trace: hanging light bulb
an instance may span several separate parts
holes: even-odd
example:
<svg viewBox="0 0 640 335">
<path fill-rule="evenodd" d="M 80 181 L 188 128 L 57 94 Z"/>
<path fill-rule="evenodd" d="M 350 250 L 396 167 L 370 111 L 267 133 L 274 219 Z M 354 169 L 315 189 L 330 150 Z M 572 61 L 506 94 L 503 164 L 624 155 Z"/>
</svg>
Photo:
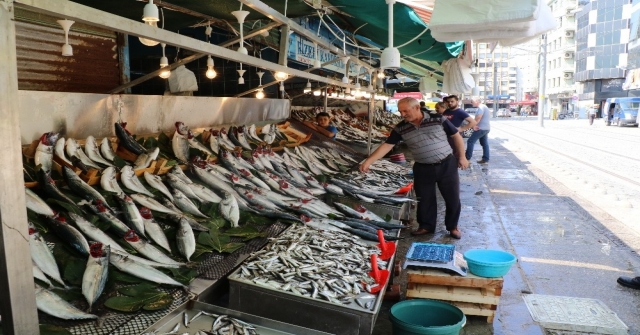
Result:
<svg viewBox="0 0 640 335">
<path fill-rule="evenodd" d="M 242 67 L 242 65 L 244 64 L 240 63 L 240 69 L 238 70 L 237 71 L 239 75 L 238 84 L 241 85 L 245 83 L 243 76 L 243 75 L 246 71 L 247 70 L 243 70 Z"/>
<path fill-rule="evenodd" d="M 207 59 L 207 67 L 208 69 L 205 74 L 207 78 L 212 79 L 214 79 L 217 75 L 216 71 L 214 69 L 214 62 L 211 56 L 209 55 Z"/>
<path fill-rule="evenodd" d="M 159 44 L 160 44 L 160 42 L 153 40 L 141 37 L 138 37 L 139 41 L 144 45 L 149 46 L 155 46 Z M 159 22 L 155 21 L 146 21 L 145 24 L 149 25 L 156 28 L 158 27 L 157 24 Z"/>
<path fill-rule="evenodd" d="M 244 42 L 243 29 L 244 21 L 246 17 L 249 13 L 248 11 L 244 11 L 240 10 L 238 11 L 232 11 L 231 14 L 235 16 L 239 24 L 240 34 L 240 45 L 237 51 L 243 54 L 248 55 L 248 51 L 244 46 Z"/>
<path fill-rule="evenodd" d="M 385 78 L 385 74 L 383 69 L 380 69 L 378 72 L 377 76 L 379 79 L 383 79 Z"/>
<path fill-rule="evenodd" d="M 321 95 L 321 91 L 322 90 L 318 89 L 314 91 L 313 90 L 313 95 L 315 96 L 319 96 Z"/>
<path fill-rule="evenodd" d="M 375 70 L 373 69 L 372 68 L 369 72 L 369 84 L 367 89 L 370 91 L 373 91 L 374 89 L 373 85 L 374 75 Z"/>
<path fill-rule="evenodd" d="M 284 86 L 284 82 L 282 81 L 280 81 L 280 83 L 279 90 L 284 92 L 285 90 Z"/>
<path fill-rule="evenodd" d="M 165 43 L 161 43 L 162 51 L 162 56 L 160 59 L 160 68 L 163 68 L 168 67 L 169 64 L 168 59 L 165 55 L 165 48 L 166 44 Z M 164 69 L 159 75 L 161 78 L 166 79 L 170 77 L 171 73 L 172 72 L 168 69 Z"/>
<path fill-rule="evenodd" d="M 275 79 L 279 81 L 283 81 L 287 79 L 288 78 L 288 74 L 284 72 L 280 71 L 276 71 L 274 75 Z"/>
<path fill-rule="evenodd" d="M 262 88 L 259 88 L 256 94 L 256 98 L 259 99 L 263 99 L 265 96 L 264 92 Z M 264 74 L 264 72 L 260 71 L 256 73 L 259 77 L 259 86 L 262 86 L 261 81 L 262 77 Z"/>
<path fill-rule="evenodd" d="M 304 87 L 303 93 L 307 94 L 308 93 L 312 91 L 312 87 L 310 81 L 308 81 L 308 82 L 305 88 Z M 315 92 L 314 93 L 315 95 Z"/>
<path fill-rule="evenodd" d="M 384 49 L 381 55 L 380 60 L 380 67 L 383 69 L 397 69 L 401 67 L 401 62 L 399 49 L 393 46 L 394 30 L 394 23 L 393 19 L 394 17 L 393 6 L 396 2 L 396 0 L 385 0 L 388 6 L 388 47 Z"/>
<path fill-rule="evenodd" d="M 70 28 L 75 22 L 75 21 L 68 20 L 64 19 L 66 20 L 57 20 L 57 21 L 63 29 L 65 34 L 65 44 L 61 47 L 62 56 L 73 56 L 73 50 L 71 45 L 69 44 L 68 39 L 68 35 Z"/>
<path fill-rule="evenodd" d="M 348 64 L 349 58 L 348 56 L 344 56 L 343 58 L 342 56 L 342 61 L 345 66 L 345 73 L 342 79 L 342 83 L 347 84 L 349 83 L 349 79 L 348 75 L 349 73 L 349 69 Z"/>
<path fill-rule="evenodd" d="M 147 4 L 144 7 L 142 20 L 145 22 L 158 22 L 159 20 L 159 12 L 158 8 L 153 2 L 153 0 L 149 0 Z"/>
</svg>

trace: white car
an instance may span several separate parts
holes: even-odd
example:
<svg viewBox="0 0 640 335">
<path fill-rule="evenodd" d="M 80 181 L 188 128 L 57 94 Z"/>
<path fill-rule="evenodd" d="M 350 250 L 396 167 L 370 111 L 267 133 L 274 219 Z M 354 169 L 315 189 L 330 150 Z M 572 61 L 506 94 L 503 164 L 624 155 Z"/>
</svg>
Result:
<svg viewBox="0 0 640 335">
<path fill-rule="evenodd" d="M 496 114 L 497 117 L 511 117 L 510 111 L 508 109 L 504 108 L 499 108 Z"/>
</svg>

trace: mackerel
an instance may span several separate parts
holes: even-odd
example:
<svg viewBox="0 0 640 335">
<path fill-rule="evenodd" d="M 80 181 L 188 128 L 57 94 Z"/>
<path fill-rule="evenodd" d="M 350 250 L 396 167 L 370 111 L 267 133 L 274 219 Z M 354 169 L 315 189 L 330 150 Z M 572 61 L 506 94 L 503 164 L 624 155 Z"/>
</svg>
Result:
<svg viewBox="0 0 640 335">
<path fill-rule="evenodd" d="M 53 217 L 47 217 L 47 221 L 49 225 L 57 236 L 70 245 L 81 254 L 85 256 L 89 254 L 89 246 L 87 241 L 85 237 L 75 228 L 69 225 L 64 217 L 59 214 Z"/>
<path fill-rule="evenodd" d="M 110 250 L 116 250 L 126 252 L 119 244 L 108 235 L 93 224 L 85 219 L 81 216 L 74 213 L 69 213 L 70 218 L 74 221 L 79 230 L 92 240 L 102 243 L 104 245 L 110 246 Z"/>
<path fill-rule="evenodd" d="M 51 178 L 50 173 L 41 169 L 39 172 L 40 177 L 42 186 L 46 195 L 50 197 L 59 201 L 67 203 L 77 207 L 76 203 L 61 192 L 59 188 L 56 185 L 55 181 Z"/>
<path fill-rule="evenodd" d="M 113 166 L 113 164 L 101 156 L 96 140 L 93 136 L 89 135 L 85 142 L 84 150 L 89 158 L 93 161 L 99 164 L 106 166 Z"/>
<path fill-rule="evenodd" d="M 111 253 L 110 258 L 110 263 L 116 267 L 119 270 L 139 278 L 151 281 L 151 282 L 176 286 L 185 287 L 184 285 L 176 281 L 162 272 L 142 263 L 137 262 L 124 255 L 115 253 Z"/>
<path fill-rule="evenodd" d="M 171 258 L 145 240 L 141 239 L 133 230 L 130 230 L 125 234 L 124 239 L 125 241 L 138 252 L 153 261 L 165 264 L 182 266 L 184 264 L 176 261 Z"/>
<path fill-rule="evenodd" d="M 66 285 L 62 279 L 55 259 L 45 240 L 40 235 L 33 224 L 34 223 L 29 222 L 29 238 L 30 252 L 33 263 L 39 267 L 44 273 L 60 284 L 66 287 Z"/>
<path fill-rule="evenodd" d="M 108 276 L 108 270 L 110 251 L 109 245 L 103 246 L 103 244 L 99 242 L 93 242 L 90 246 L 90 254 L 88 258 L 86 267 L 82 281 L 82 292 L 84 296 L 89 304 L 89 310 L 91 310 L 92 305 L 100 296 L 106 284 Z"/>
<path fill-rule="evenodd" d="M 334 231 L 340 233 L 345 234 L 348 233 L 344 230 L 334 225 L 320 221 L 320 220 L 313 219 L 304 215 L 301 215 L 301 218 L 304 224 L 311 227 L 319 230 L 323 230 Z"/>
<path fill-rule="evenodd" d="M 255 171 L 261 179 L 273 190 L 279 190 L 280 188 L 278 181 L 274 179 L 267 173 L 259 171 Z"/>
<path fill-rule="evenodd" d="M 237 202 L 242 210 L 249 209 L 248 205 L 233 188 L 233 187 L 223 180 L 217 177 L 211 173 L 205 170 L 206 162 L 198 162 L 193 164 L 193 171 L 200 179 L 207 186 L 220 192 L 227 192 L 231 194 L 235 197 Z M 200 165 L 201 167 L 196 166 Z"/>
<path fill-rule="evenodd" d="M 167 217 L 170 221 L 174 223 L 179 225 L 181 219 L 185 218 L 190 225 L 193 230 L 202 231 L 209 231 L 210 229 L 191 218 L 182 214 L 168 214 Z"/>
<path fill-rule="evenodd" d="M 228 149 L 229 150 L 233 150 L 236 146 L 229 138 L 229 136 L 227 132 L 224 127 L 219 130 L 219 133 L 222 140 L 222 142 Z"/>
<path fill-rule="evenodd" d="M 258 142 L 262 142 L 262 139 L 257 135 L 256 130 L 255 124 L 251 124 L 248 129 L 248 133 L 253 140 Z"/>
<path fill-rule="evenodd" d="M 245 160 L 244 160 L 241 152 L 239 151 L 233 151 L 235 152 L 231 152 L 231 157 L 237 165 L 238 165 L 243 168 L 248 170 L 252 170 L 253 166 Z"/>
<path fill-rule="evenodd" d="M 223 218 L 230 222 L 232 227 L 238 227 L 239 215 L 239 206 L 237 202 L 235 197 L 229 192 L 223 190 L 223 200 L 219 204 L 219 210 Z"/>
<path fill-rule="evenodd" d="M 123 184 L 127 189 L 153 197 L 154 195 L 148 190 L 144 187 L 136 175 L 132 167 L 127 165 L 122 168 L 121 171 L 120 179 Z"/>
<path fill-rule="evenodd" d="M 114 153 L 112 148 L 111 143 L 108 138 L 106 138 L 106 137 L 102 139 L 100 146 L 100 152 L 103 158 L 104 158 L 109 161 L 113 162 L 115 158 L 115 153 Z"/>
<path fill-rule="evenodd" d="M 251 157 L 245 159 L 252 167 L 255 170 L 261 171 L 265 171 L 265 167 L 261 162 L 257 156 L 258 155 L 254 152 Z"/>
<path fill-rule="evenodd" d="M 252 174 L 247 170 L 243 169 L 240 169 L 239 171 L 242 177 L 246 178 L 249 181 L 260 188 L 267 190 L 270 190 L 270 187 L 263 181 L 259 178 Z"/>
<path fill-rule="evenodd" d="M 160 177 L 146 171 L 142 174 L 145 180 L 150 186 L 159 191 L 168 198 L 173 201 L 173 197 L 171 193 L 168 189 L 163 183 L 161 177 Z"/>
<path fill-rule="evenodd" d="M 69 320 L 92 319 L 97 319 L 98 316 L 86 313 L 76 308 L 62 298 L 50 291 L 43 288 L 36 288 L 35 293 L 36 303 L 37 309 L 45 313 L 61 319 Z"/>
<path fill-rule="evenodd" d="M 253 187 L 258 186 L 249 181 L 243 178 L 242 178 L 235 174 L 233 174 L 227 178 L 230 180 L 233 185 L 239 185 L 247 187 Z"/>
<path fill-rule="evenodd" d="M 47 132 L 42 135 L 39 140 L 36 150 L 34 158 L 34 162 L 36 166 L 39 165 L 46 171 L 51 171 L 53 159 L 54 145 L 58 139 L 59 133 L 51 132 Z"/>
<path fill-rule="evenodd" d="M 155 147 L 154 149 L 139 155 L 134 162 L 134 170 L 145 169 L 158 157 L 159 152 L 159 148 Z"/>
<path fill-rule="evenodd" d="M 245 189 L 238 192 L 249 204 L 253 206 L 257 206 L 271 210 L 279 210 L 278 206 L 264 197 L 258 194 Z"/>
<path fill-rule="evenodd" d="M 139 212 L 143 219 L 146 234 L 157 244 L 164 249 L 170 253 L 171 253 L 171 249 L 167 238 L 164 232 L 160 226 L 157 222 L 155 222 L 150 209 L 145 207 L 140 207 Z"/>
<path fill-rule="evenodd" d="M 182 192 L 180 190 L 174 189 L 172 193 L 174 197 L 174 202 L 177 207 L 181 210 L 185 212 L 196 216 L 205 218 L 209 218 L 208 216 L 200 212 L 197 206 Z"/>
<path fill-rule="evenodd" d="M 101 187 L 106 191 L 117 194 L 124 192 L 120 187 L 116 179 L 116 172 L 115 167 L 108 167 L 103 170 L 100 182 Z"/>
<path fill-rule="evenodd" d="M 194 135 L 190 129 L 188 132 L 187 140 L 190 146 L 191 147 L 196 149 L 210 156 L 214 155 L 212 151 L 203 144 L 196 140 L 195 136 Z"/>
<path fill-rule="evenodd" d="M 222 162 L 225 166 L 228 169 L 232 172 L 237 174 L 238 173 L 238 169 L 241 168 L 234 160 L 231 156 L 230 152 L 224 149 L 222 149 L 221 148 L 219 157 Z"/>
<path fill-rule="evenodd" d="M 139 155 L 147 151 L 146 149 L 132 137 L 129 131 L 125 129 L 127 122 L 115 122 L 115 132 L 117 137 L 119 141 L 119 145 L 136 155 Z"/>
<path fill-rule="evenodd" d="M 362 205 L 358 205 L 356 209 L 350 207 L 341 203 L 335 202 L 332 204 L 339 210 L 349 216 L 353 217 L 357 219 L 385 222 L 383 219 L 374 213 L 368 210 Z"/>
<path fill-rule="evenodd" d="M 103 202 L 99 201 L 93 204 L 89 205 L 89 208 L 104 221 L 110 224 L 111 229 L 113 229 L 117 235 L 123 236 L 130 228 L 125 224 L 113 215 L 105 206 Z"/>
<path fill-rule="evenodd" d="M 231 126 L 227 134 L 227 138 L 233 143 L 235 147 L 240 148 L 242 148 L 242 143 L 237 139 L 236 135 L 237 127 L 233 126 Z"/>
<path fill-rule="evenodd" d="M 200 184 L 192 183 L 191 184 L 187 184 L 190 189 L 196 194 L 196 196 L 204 201 L 214 203 L 219 203 L 222 199 L 215 193 L 208 188 Z"/>
<path fill-rule="evenodd" d="M 188 197 L 195 200 L 202 200 L 188 185 L 193 182 L 187 183 L 186 184 L 183 180 L 176 176 L 171 174 L 167 174 L 166 179 L 169 186 L 175 190 L 178 190 Z M 175 201 L 172 194 L 171 201 Z"/>
<path fill-rule="evenodd" d="M 330 193 L 331 193 L 339 195 L 344 195 L 344 193 L 342 189 L 338 186 L 333 184 L 327 183 L 326 182 L 321 185 Z"/>
<path fill-rule="evenodd" d="M 39 280 L 45 283 L 50 287 L 52 286 L 52 283 L 50 281 L 38 266 L 32 261 L 32 270 L 34 278 Z"/>
<path fill-rule="evenodd" d="M 176 130 L 173 136 L 172 141 L 172 146 L 173 152 L 177 159 L 183 162 L 189 162 L 189 143 L 187 137 L 189 136 L 188 129 L 182 122 L 176 122 L 175 124 Z"/>
<path fill-rule="evenodd" d="M 31 210 L 38 214 L 47 216 L 51 216 L 55 215 L 54 211 L 50 208 L 48 204 L 43 200 L 35 193 L 28 188 L 25 187 L 25 197 L 26 207 Z"/>
<path fill-rule="evenodd" d="M 252 209 L 256 211 L 261 215 L 266 217 L 280 219 L 284 219 L 301 222 L 301 220 L 297 217 L 296 216 L 286 212 L 278 210 L 271 210 L 259 207 L 252 207 Z"/>
<path fill-rule="evenodd" d="M 145 236 L 144 223 L 138 209 L 134 203 L 131 197 L 130 197 L 124 193 L 120 193 L 116 198 L 119 202 L 124 213 L 125 220 L 128 226 L 132 229 L 139 233 L 140 235 Z"/>
<path fill-rule="evenodd" d="M 186 219 L 182 218 L 179 223 L 178 229 L 176 233 L 176 241 L 178 249 L 183 256 L 189 261 L 191 257 L 195 251 L 196 247 L 196 242 L 194 234 L 192 229 L 190 225 Z"/>
<path fill-rule="evenodd" d="M 73 164 L 69 159 L 67 159 L 64 151 L 65 143 L 66 142 L 64 137 L 59 137 L 55 144 L 54 150 L 54 154 L 70 166 L 74 165 Z"/>
<path fill-rule="evenodd" d="M 67 183 L 67 186 L 74 192 L 80 195 L 84 198 L 89 201 L 101 201 L 106 203 L 105 198 L 94 188 L 89 185 L 83 180 L 71 169 L 65 166 L 63 169 L 63 174 Z"/>
<path fill-rule="evenodd" d="M 75 157 L 79 158 L 82 163 L 87 166 L 100 170 L 102 169 L 98 164 L 93 161 L 88 157 L 86 155 L 74 139 L 67 139 L 66 144 L 66 151 L 69 157 Z"/>
<path fill-rule="evenodd" d="M 286 181 L 284 180 L 280 180 L 279 182 L 280 190 L 281 190 L 287 194 L 300 199 L 306 199 L 314 197 L 309 193 L 295 187 L 291 185 Z"/>
<path fill-rule="evenodd" d="M 172 175 L 178 178 L 186 183 L 192 183 L 192 180 L 187 177 L 182 170 L 179 165 L 176 165 L 169 171 L 168 175 Z"/>
<path fill-rule="evenodd" d="M 209 145 L 211 149 L 216 155 L 219 153 L 220 145 L 218 141 L 218 138 L 219 134 L 217 130 L 211 129 L 210 128 Z"/>
<path fill-rule="evenodd" d="M 251 147 L 248 142 L 246 136 L 246 127 L 244 126 L 239 126 L 237 129 L 237 138 L 242 147 L 248 150 L 251 150 Z"/>
</svg>

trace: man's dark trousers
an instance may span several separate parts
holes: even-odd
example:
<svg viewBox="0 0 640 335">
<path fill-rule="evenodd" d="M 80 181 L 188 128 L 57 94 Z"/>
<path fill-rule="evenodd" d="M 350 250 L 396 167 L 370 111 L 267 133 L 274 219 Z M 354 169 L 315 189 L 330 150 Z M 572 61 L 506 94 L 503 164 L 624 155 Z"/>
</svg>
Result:
<svg viewBox="0 0 640 335">
<path fill-rule="evenodd" d="M 444 199 L 446 207 L 445 222 L 446 229 L 450 231 L 457 228 L 457 226 L 461 211 L 460 194 L 460 187 L 457 161 L 454 155 L 447 157 L 440 164 L 434 165 L 415 163 L 413 168 L 414 178 L 414 189 L 418 198 L 417 213 L 417 220 L 420 228 L 426 229 L 430 232 L 435 232 L 437 220 L 437 203 L 435 187 L 437 185 Z"/>
</svg>

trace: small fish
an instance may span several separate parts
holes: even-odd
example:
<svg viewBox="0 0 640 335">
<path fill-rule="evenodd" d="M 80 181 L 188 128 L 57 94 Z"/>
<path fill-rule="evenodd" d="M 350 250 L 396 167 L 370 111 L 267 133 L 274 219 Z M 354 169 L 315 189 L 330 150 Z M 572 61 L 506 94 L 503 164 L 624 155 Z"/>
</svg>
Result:
<svg viewBox="0 0 640 335">
<path fill-rule="evenodd" d="M 159 191 L 172 201 L 173 201 L 173 197 L 171 193 L 168 189 L 162 182 L 162 178 L 146 171 L 142 174 L 146 182 L 152 187 Z"/>
<path fill-rule="evenodd" d="M 51 132 L 47 132 L 42 135 L 39 140 L 38 146 L 37 146 L 34 158 L 34 162 L 36 166 L 39 165 L 46 171 L 51 171 L 53 159 L 54 145 L 58 139 L 59 133 Z"/>
<path fill-rule="evenodd" d="M 111 229 L 113 229 L 118 235 L 123 236 L 130 228 L 124 223 L 114 216 L 101 201 L 98 201 L 93 204 L 89 205 L 89 208 L 104 221 L 110 224 Z"/>
<path fill-rule="evenodd" d="M 97 319 L 97 316 L 83 312 L 70 304 L 52 292 L 43 288 L 37 288 L 35 293 L 37 309 L 45 313 L 61 319 L 68 320 L 91 319 Z"/>
<path fill-rule="evenodd" d="M 103 158 L 104 158 L 109 161 L 113 162 L 115 158 L 115 154 L 112 148 L 111 143 L 106 137 L 101 141 L 100 148 L 100 152 Z"/>
<path fill-rule="evenodd" d="M 196 205 L 192 202 L 188 198 L 185 194 L 175 188 L 172 193 L 174 197 L 174 202 L 178 208 L 185 212 L 192 214 L 199 217 L 208 218 L 205 214 L 201 213 Z"/>
<path fill-rule="evenodd" d="M 187 220 L 185 218 L 181 218 L 178 229 L 176 233 L 176 240 L 178 248 L 181 254 L 189 261 L 191 257 L 195 251 L 196 247 L 196 243 L 195 236 L 191 227 Z"/>
<path fill-rule="evenodd" d="M 200 201 L 201 199 L 195 193 L 188 185 L 192 184 L 192 182 L 187 183 L 174 174 L 167 174 L 166 180 L 170 187 L 181 192 L 189 198 Z M 172 201 L 176 201 L 174 200 L 172 194 Z"/>
<path fill-rule="evenodd" d="M 126 166 L 121 169 L 121 175 L 120 179 L 123 184 L 127 189 L 153 197 L 154 195 L 148 190 L 144 187 L 136 175 L 132 167 L 130 166 Z"/>
<path fill-rule="evenodd" d="M 86 139 L 84 148 L 85 152 L 90 159 L 95 162 L 102 165 L 107 166 L 114 166 L 111 162 L 102 157 L 96 141 L 94 137 L 90 135 Z"/>
<path fill-rule="evenodd" d="M 150 209 L 142 206 L 139 210 L 144 222 L 145 232 L 153 241 L 165 250 L 171 253 L 171 249 L 167 238 L 164 232 L 158 223 L 154 221 L 154 219 Z"/>
<path fill-rule="evenodd" d="M 198 141 L 196 139 L 193 133 L 189 129 L 188 133 L 187 140 L 190 146 L 191 147 L 196 149 L 210 156 L 213 156 L 213 152 L 208 148 L 204 145 Z"/>
<path fill-rule="evenodd" d="M 150 165 L 152 161 L 156 159 L 159 153 L 159 149 L 158 147 L 154 148 L 154 149 L 141 154 L 137 157 L 134 163 L 134 170 L 145 169 Z"/>
<path fill-rule="evenodd" d="M 108 167 L 103 170 L 101 177 L 100 182 L 101 187 L 106 191 L 111 192 L 116 194 L 123 193 L 123 191 L 120 187 L 116 179 L 116 172 L 115 167 Z"/>
</svg>

